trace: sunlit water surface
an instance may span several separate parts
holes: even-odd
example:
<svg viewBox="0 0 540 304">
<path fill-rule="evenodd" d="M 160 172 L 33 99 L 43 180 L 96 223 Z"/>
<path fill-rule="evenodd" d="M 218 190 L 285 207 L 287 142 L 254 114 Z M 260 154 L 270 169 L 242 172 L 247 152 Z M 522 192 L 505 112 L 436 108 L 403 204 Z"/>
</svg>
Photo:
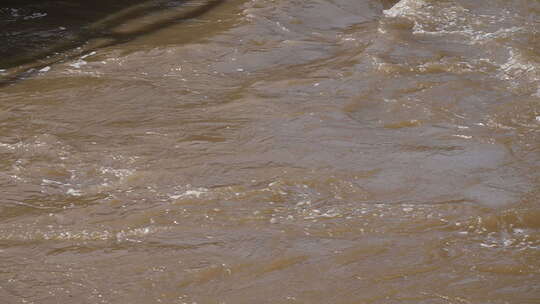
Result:
<svg viewBox="0 0 540 304">
<path fill-rule="evenodd" d="M 359 303 L 454 303 L 540 303 L 540 2 L 533 0 L 430 1 L 320 0 L 232 0 L 223 2 L 201 15 L 148 32 L 124 43 L 107 44 L 104 37 L 93 37 L 80 47 L 80 53 L 49 65 L 43 57 L 31 76 L 0 87 L 0 303 Z M 203 0 L 148 14 L 107 30 L 115 34 L 158 23 L 175 12 L 205 5 Z M 24 17 L 49 18 L 38 11 L 14 11 L 2 8 L 13 17 L 12 22 L 24 22 Z M 14 67 L 1 70 L 4 76 L 21 72 Z"/>
</svg>

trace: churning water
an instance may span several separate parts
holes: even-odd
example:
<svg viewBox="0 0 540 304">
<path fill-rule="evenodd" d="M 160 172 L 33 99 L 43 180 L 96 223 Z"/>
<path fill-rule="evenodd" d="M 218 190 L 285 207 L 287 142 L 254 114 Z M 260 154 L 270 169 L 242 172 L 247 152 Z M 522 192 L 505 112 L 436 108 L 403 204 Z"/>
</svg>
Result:
<svg viewBox="0 0 540 304">
<path fill-rule="evenodd" d="M 0 170 L 0 303 L 66 303 L 329 303 L 432 304 L 540 303 L 540 2 L 536 0 L 401 0 L 232 0 L 228 1 L 119 1 L 111 11 L 103 0 L 90 9 L 52 1 L 46 4 L 11 1 L 1 5 L 0 43 Z"/>
</svg>

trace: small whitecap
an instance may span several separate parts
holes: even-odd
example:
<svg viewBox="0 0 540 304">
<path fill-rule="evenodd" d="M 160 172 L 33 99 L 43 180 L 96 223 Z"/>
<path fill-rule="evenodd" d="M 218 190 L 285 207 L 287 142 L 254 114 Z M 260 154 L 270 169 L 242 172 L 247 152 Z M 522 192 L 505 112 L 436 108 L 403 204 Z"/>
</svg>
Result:
<svg viewBox="0 0 540 304">
<path fill-rule="evenodd" d="M 49 185 L 53 184 L 58 185 L 64 185 L 63 183 L 53 180 L 46 179 L 42 179 L 42 185 Z"/>
<path fill-rule="evenodd" d="M 514 241 L 510 239 L 507 239 L 503 241 L 504 246 L 505 246 L 507 247 L 512 245 Z"/>
<path fill-rule="evenodd" d="M 89 53 L 80 57 L 82 59 L 84 59 L 90 56 L 92 56 L 96 54 L 96 53 L 97 52 L 93 51 Z"/>
<path fill-rule="evenodd" d="M 402 0 L 397 3 L 391 8 L 382 12 L 387 17 L 396 17 L 410 15 L 414 15 L 422 7 L 427 4 L 421 0 Z"/>
<path fill-rule="evenodd" d="M 480 246 L 486 248 L 492 248 L 497 246 L 494 244 L 489 244 L 481 243 Z"/>
<path fill-rule="evenodd" d="M 87 64 L 87 62 L 81 59 L 77 61 L 70 64 L 68 65 L 75 68 L 81 68 L 79 67 L 83 66 Z"/>
<path fill-rule="evenodd" d="M 195 188 L 197 189 L 188 190 L 183 193 L 174 195 L 170 195 L 168 196 L 172 199 L 177 199 L 185 197 L 192 197 L 201 198 L 199 197 L 207 193 L 208 193 L 208 189 L 204 188 Z"/>
<path fill-rule="evenodd" d="M 22 19 L 27 20 L 33 19 L 40 18 L 44 17 L 48 15 L 47 13 L 33 13 L 32 15 L 26 16 Z"/>
<path fill-rule="evenodd" d="M 66 191 L 66 194 L 74 196 L 81 196 L 82 194 L 80 190 L 76 190 L 76 189 L 71 188 Z"/>
</svg>

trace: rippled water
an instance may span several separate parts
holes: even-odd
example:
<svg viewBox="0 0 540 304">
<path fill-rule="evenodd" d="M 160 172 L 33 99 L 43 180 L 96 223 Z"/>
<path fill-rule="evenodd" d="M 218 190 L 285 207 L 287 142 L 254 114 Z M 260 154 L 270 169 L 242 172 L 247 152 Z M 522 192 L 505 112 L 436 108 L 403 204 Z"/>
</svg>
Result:
<svg viewBox="0 0 540 304">
<path fill-rule="evenodd" d="M 43 47 L 17 28 L 43 19 L 57 27 L 53 9 L 62 10 L 63 1 L 43 9 L 12 4 L 0 6 L 6 26 L 3 53 L 21 52 L 22 57 L 3 58 L 0 74 L 5 80 L 0 88 L 0 291 L 1 303 L 494 303 L 540 303 L 540 2 L 533 0 L 426 1 L 325 0 L 234 0 L 226 1 L 151 2 L 161 9 L 142 14 L 127 4 L 84 25 L 62 25 L 69 34 L 47 31 L 46 46 L 57 40 L 63 52 L 28 55 L 29 48 Z"/>
</svg>

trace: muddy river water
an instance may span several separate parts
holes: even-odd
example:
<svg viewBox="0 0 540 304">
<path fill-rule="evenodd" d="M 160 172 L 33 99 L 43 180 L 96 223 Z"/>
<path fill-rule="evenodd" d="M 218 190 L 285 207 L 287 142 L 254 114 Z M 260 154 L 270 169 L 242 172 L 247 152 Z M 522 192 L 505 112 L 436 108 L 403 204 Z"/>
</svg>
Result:
<svg viewBox="0 0 540 304">
<path fill-rule="evenodd" d="M 363 0 L 199 0 L 187 1 L 117 1 L 115 10 L 86 21 L 79 18 L 100 10 L 72 7 L 64 14 L 68 0 L 29 5 L 27 1 L 2 1 L 0 115 L 0 303 L 119 303 L 224 303 L 488 304 L 540 304 L 540 2 L 536 0 L 411 0 L 391 1 Z M 49 29 L 24 31 L 23 26 L 44 22 Z"/>
</svg>

